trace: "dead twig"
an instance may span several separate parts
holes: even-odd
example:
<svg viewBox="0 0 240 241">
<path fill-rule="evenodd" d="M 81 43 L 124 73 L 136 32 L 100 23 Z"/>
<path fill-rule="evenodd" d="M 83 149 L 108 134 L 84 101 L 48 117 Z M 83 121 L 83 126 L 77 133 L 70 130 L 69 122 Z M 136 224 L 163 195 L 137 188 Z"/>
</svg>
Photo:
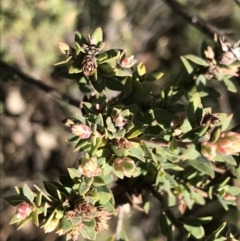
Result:
<svg viewBox="0 0 240 241">
<path fill-rule="evenodd" d="M 55 88 L 45 84 L 43 81 L 35 79 L 31 77 L 24 73 L 20 70 L 11 66 L 3 61 L 0 60 L 0 69 L 2 74 L 5 70 L 6 71 L 12 74 L 16 75 L 24 81 L 25 83 L 37 86 L 40 89 L 46 92 L 51 94 L 53 98 L 61 100 L 65 100 L 68 103 L 79 108 L 80 106 L 80 100 L 73 99 L 73 98 L 63 93 L 62 93 Z"/>
<path fill-rule="evenodd" d="M 223 37 L 224 35 L 223 31 L 220 30 L 214 26 L 206 22 L 201 18 L 190 11 L 184 6 L 174 0 L 164 0 L 165 3 L 176 13 L 182 17 L 190 24 L 208 36 L 212 39 L 213 39 L 215 34 L 216 34 L 221 37 Z M 233 42 L 231 39 L 225 36 L 225 39 L 229 42 Z M 238 2 L 240 1 L 238 0 L 234 0 Z"/>
</svg>

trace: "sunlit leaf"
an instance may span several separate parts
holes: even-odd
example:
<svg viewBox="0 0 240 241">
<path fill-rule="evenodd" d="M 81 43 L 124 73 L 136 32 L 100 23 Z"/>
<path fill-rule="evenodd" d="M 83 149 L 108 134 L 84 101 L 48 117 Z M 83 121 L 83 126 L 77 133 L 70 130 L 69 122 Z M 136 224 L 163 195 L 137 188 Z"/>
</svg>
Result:
<svg viewBox="0 0 240 241">
<path fill-rule="evenodd" d="M 213 167 L 210 161 L 209 161 L 203 157 L 201 156 L 200 156 L 196 159 L 188 160 L 188 163 L 192 166 L 199 171 L 204 173 L 212 177 L 213 179 L 215 175 L 213 168 Z"/>
<path fill-rule="evenodd" d="M 197 64 L 203 66 L 209 66 L 209 63 L 205 60 L 197 56 L 193 55 L 185 55 L 184 57 Z"/>
</svg>

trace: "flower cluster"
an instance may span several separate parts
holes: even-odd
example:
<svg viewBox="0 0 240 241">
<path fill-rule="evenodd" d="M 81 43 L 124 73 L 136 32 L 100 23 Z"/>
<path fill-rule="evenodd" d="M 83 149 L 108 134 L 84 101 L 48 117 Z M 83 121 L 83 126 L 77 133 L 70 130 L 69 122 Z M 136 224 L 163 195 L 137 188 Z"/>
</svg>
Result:
<svg viewBox="0 0 240 241">
<path fill-rule="evenodd" d="M 202 142 L 201 147 L 202 145 L 201 151 L 202 155 L 206 158 L 212 161 L 214 161 L 215 158 L 217 154 L 224 155 L 235 155 L 239 153 L 240 153 L 240 134 L 235 132 L 222 132 L 218 140 L 215 142 Z"/>
<path fill-rule="evenodd" d="M 89 178 L 95 176 L 99 175 L 101 173 L 101 169 L 98 166 L 97 158 L 95 157 L 90 157 L 92 158 L 87 159 L 89 158 L 83 158 L 81 162 L 81 165 L 79 165 L 78 169 L 82 175 L 83 175 Z"/>
<path fill-rule="evenodd" d="M 72 228 L 70 235 L 73 241 L 74 241 L 78 240 L 78 236 L 81 234 L 87 238 L 87 234 L 85 234 L 87 227 L 86 228 L 87 223 L 91 223 L 91 222 L 95 223 L 94 228 L 97 233 L 103 232 L 101 231 L 108 229 L 108 225 L 107 222 L 110 218 L 111 214 L 106 210 L 101 207 L 97 207 L 89 203 L 82 201 L 76 201 L 75 205 L 73 210 L 69 210 L 65 212 L 65 218 L 71 222 L 74 218 L 75 220 L 75 224 Z M 58 234 L 62 234 L 62 230 L 59 230 Z"/>
</svg>

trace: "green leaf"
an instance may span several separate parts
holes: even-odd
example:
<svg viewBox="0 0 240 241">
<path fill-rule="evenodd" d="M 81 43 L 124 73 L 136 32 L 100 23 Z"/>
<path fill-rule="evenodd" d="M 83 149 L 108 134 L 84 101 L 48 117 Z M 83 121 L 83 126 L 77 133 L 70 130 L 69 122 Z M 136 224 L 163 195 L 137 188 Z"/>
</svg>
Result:
<svg viewBox="0 0 240 241">
<path fill-rule="evenodd" d="M 70 231 L 73 227 L 73 225 L 70 219 L 69 221 L 67 218 L 63 217 L 60 222 L 60 228 L 58 229 L 62 229 L 65 233 L 66 232 Z"/>
<path fill-rule="evenodd" d="M 92 35 L 92 39 L 94 39 L 97 41 L 95 42 L 98 47 L 99 45 L 103 40 L 103 33 L 101 28 L 99 26 L 94 32 Z"/>
<path fill-rule="evenodd" d="M 126 161 L 127 162 L 123 161 L 125 162 L 122 162 L 122 166 L 129 175 L 135 170 L 135 166 L 136 168 L 134 161 L 133 163 L 131 162 Z"/>
<path fill-rule="evenodd" d="M 234 196 L 236 196 L 240 194 L 240 187 L 234 186 L 230 186 L 229 188 L 228 186 L 227 192 L 230 194 Z"/>
<path fill-rule="evenodd" d="M 80 172 L 78 172 L 80 171 L 75 168 L 69 168 L 67 169 L 69 174 L 72 179 L 76 178 L 80 178 L 82 176 Z"/>
<path fill-rule="evenodd" d="M 107 59 L 108 55 L 104 52 L 100 53 L 96 56 L 97 60 L 97 61 L 99 64 L 100 66 L 101 64 L 101 62 Z"/>
<path fill-rule="evenodd" d="M 215 174 L 211 162 L 204 158 L 204 157 L 201 156 L 196 159 L 190 160 L 188 160 L 188 162 L 189 164 L 199 171 L 208 175 L 212 178 L 214 178 Z"/>
<path fill-rule="evenodd" d="M 222 131 L 226 131 L 228 129 L 233 117 L 233 114 L 228 115 L 230 116 L 226 116 L 228 117 L 224 119 L 221 123 L 221 127 Z"/>
<path fill-rule="evenodd" d="M 148 81 L 155 81 L 160 79 L 164 74 L 163 72 L 155 71 L 157 72 L 152 72 L 151 74 L 147 76 L 145 80 Z"/>
<path fill-rule="evenodd" d="M 34 184 L 34 187 L 47 199 L 45 200 L 51 201 L 51 198 L 42 191 L 38 186 Z"/>
<path fill-rule="evenodd" d="M 58 189 L 55 185 L 48 181 L 44 181 L 44 186 L 46 190 L 50 195 L 56 199 L 59 199 L 59 196 L 57 192 Z"/>
<path fill-rule="evenodd" d="M 138 75 L 138 76 L 142 76 L 146 74 L 146 68 L 144 64 L 143 63 L 139 63 L 137 66 L 137 70 L 136 68 Z"/>
<path fill-rule="evenodd" d="M 76 145 L 74 149 L 74 151 L 81 150 L 89 144 L 89 140 L 85 139 L 80 139 Z"/>
<path fill-rule="evenodd" d="M 151 159 L 156 163 L 158 163 L 158 161 L 156 157 L 153 153 L 151 149 L 143 142 L 142 141 L 143 148 L 144 150 Z"/>
<path fill-rule="evenodd" d="M 229 225 L 229 230 L 230 232 L 233 236 L 238 234 L 238 229 L 235 224 L 231 223 Z"/>
<path fill-rule="evenodd" d="M 17 214 L 16 214 L 11 218 L 10 223 L 10 225 L 20 222 L 22 219 L 17 217 Z"/>
<path fill-rule="evenodd" d="M 23 202 L 27 202 L 29 201 L 28 198 L 24 197 L 26 196 L 16 195 L 11 195 L 13 196 L 8 196 L 3 198 L 10 204 L 14 206 L 16 206 L 21 203 Z"/>
<path fill-rule="evenodd" d="M 146 201 L 144 201 L 143 209 L 144 209 L 145 214 L 148 214 L 150 210 L 150 201 L 148 200 Z"/>
<path fill-rule="evenodd" d="M 114 200 L 112 197 L 108 203 L 107 201 L 107 203 L 103 205 L 104 209 L 106 209 L 108 211 L 112 214 L 113 214 L 117 211 L 116 210 L 114 207 L 114 201 L 110 201 L 112 200 Z"/>
<path fill-rule="evenodd" d="M 21 221 L 18 225 L 17 230 L 21 229 L 25 224 L 31 220 L 32 220 L 32 216 L 30 214 L 28 217 Z"/>
<path fill-rule="evenodd" d="M 203 126 L 205 127 L 197 127 L 192 129 L 184 134 L 181 138 L 182 140 L 187 141 L 192 141 L 198 139 L 205 134 L 208 128 L 208 126 Z"/>
<path fill-rule="evenodd" d="M 102 192 L 103 191 L 98 191 L 97 193 L 98 195 L 99 203 L 102 205 L 106 204 L 110 199 L 112 196 L 110 193 Z"/>
<path fill-rule="evenodd" d="M 237 93 L 237 89 L 233 82 L 227 77 L 226 76 L 222 76 L 222 78 L 223 82 L 226 87 L 230 92 Z"/>
<path fill-rule="evenodd" d="M 105 205 L 112 197 L 112 193 L 110 189 L 106 186 L 99 186 L 97 187 L 96 188 L 98 197 L 100 205 Z"/>
<path fill-rule="evenodd" d="M 131 146 L 129 150 L 130 155 L 135 157 L 139 159 L 140 161 L 145 162 L 144 153 L 143 149 L 141 147 L 138 143 L 132 142 L 131 141 Z"/>
<path fill-rule="evenodd" d="M 195 93 L 197 94 L 194 94 L 192 98 L 191 98 L 189 102 L 188 109 L 187 113 L 188 119 L 190 123 L 193 128 L 200 123 L 201 117 L 202 119 L 203 110 L 199 93 Z"/>
<path fill-rule="evenodd" d="M 43 193 L 40 191 L 39 193 L 38 191 L 36 198 L 36 202 L 37 206 L 41 206 Z"/>
<path fill-rule="evenodd" d="M 95 155 L 95 154 L 98 149 L 100 145 L 101 147 L 102 141 L 102 137 L 96 137 L 96 143 L 92 143 L 91 150 L 90 149 L 90 154 L 91 156 Z"/>
<path fill-rule="evenodd" d="M 202 193 L 197 192 L 193 191 L 191 191 L 192 198 L 196 204 L 204 205 L 206 202 L 202 194 Z"/>
<path fill-rule="evenodd" d="M 114 233 L 112 236 L 105 240 L 108 241 L 115 241 L 116 240 L 115 235 Z"/>
<path fill-rule="evenodd" d="M 101 79 L 103 80 L 99 83 L 98 82 L 93 80 L 92 82 L 91 80 L 91 83 L 95 90 L 96 90 L 100 93 L 104 90 L 106 86 L 105 79 Z M 99 78 L 98 79 L 99 81 Z"/>
<path fill-rule="evenodd" d="M 182 56 L 180 57 L 189 75 L 190 74 L 192 73 L 194 69 L 189 62 L 184 56 Z"/>
<path fill-rule="evenodd" d="M 104 123 L 103 119 L 102 114 L 99 113 L 96 117 L 95 123 L 100 126 L 104 127 Z"/>
<path fill-rule="evenodd" d="M 197 225 L 193 226 L 195 225 L 184 224 L 184 228 L 193 236 L 198 239 L 202 238 L 204 235 L 204 230 L 202 226 L 201 225 Z"/>
<path fill-rule="evenodd" d="M 160 214 L 159 223 L 161 231 L 164 236 L 167 236 L 169 231 L 169 228 L 171 228 L 171 222 L 168 218 L 165 212 L 163 212 Z"/>
<path fill-rule="evenodd" d="M 78 32 L 75 32 L 75 41 L 77 48 L 81 50 L 83 52 L 85 52 L 84 48 L 82 46 L 85 44 L 87 44 L 87 42 L 85 38 Z"/>
<path fill-rule="evenodd" d="M 64 54 L 68 54 L 71 49 L 69 45 L 65 43 L 61 42 L 59 43 L 59 47 L 62 53 Z"/>
<path fill-rule="evenodd" d="M 35 225 L 38 226 L 39 226 L 38 212 L 38 208 L 37 207 L 34 211 L 33 209 L 32 215 L 32 219 Z"/>
<path fill-rule="evenodd" d="M 175 117 L 174 115 L 163 109 L 158 108 L 154 110 L 154 114 L 157 121 L 163 129 L 169 128 L 171 124 L 171 122 Z"/>
<path fill-rule="evenodd" d="M 53 181 L 49 181 L 50 183 L 57 187 L 57 190 L 62 192 L 63 193 L 64 193 L 67 197 L 69 193 L 68 192 L 65 188 L 64 186 L 57 182 Z"/>
<path fill-rule="evenodd" d="M 236 166 L 237 164 L 237 163 L 233 156 L 231 155 L 223 155 L 221 156 L 226 163 L 231 165 Z"/>
<path fill-rule="evenodd" d="M 207 66 L 205 67 L 209 66 L 208 62 L 205 60 L 197 56 L 193 55 L 185 55 L 184 57 L 197 64 L 203 66 Z"/>
<path fill-rule="evenodd" d="M 119 77 L 127 77 L 127 76 L 131 77 L 132 75 L 132 73 L 130 69 L 124 68 L 117 68 L 116 71 L 115 75 Z"/>
<path fill-rule="evenodd" d="M 34 194 L 27 185 L 26 183 L 23 187 L 23 195 L 26 197 L 32 202 L 34 198 Z"/>
<path fill-rule="evenodd" d="M 80 137 L 75 135 L 66 140 L 69 142 L 74 142 L 78 140 L 79 138 Z"/>
<path fill-rule="evenodd" d="M 120 237 L 118 237 L 118 240 L 121 241 L 129 241 L 128 237 L 127 236 L 127 235 L 123 229 L 122 229 L 120 233 Z"/>
<path fill-rule="evenodd" d="M 114 77 L 110 77 L 112 78 L 106 78 L 106 87 L 110 89 L 111 90 L 119 91 L 123 91 L 125 88 L 125 87 L 121 82 L 121 81 Z"/>
<path fill-rule="evenodd" d="M 106 184 L 103 178 L 99 176 L 95 176 L 94 178 L 93 185 L 95 186 L 99 186 L 106 185 Z"/>
<path fill-rule="evenodd" d="M 217 238 L 221 232 L 225 227 L 226 226 L 226 222 L 224 222 L 218 229 L 211 233 L 211 235 L 207 237 L 206 241 L 213 241 L 217 240 Z"/>
<path fill-rule="evenodd" d="M 136 137 L 142 134 L 144 131 L 148 126 L 148 125 L 140 123 L 141 122 L 134 122 L 134 126 L 127 134 L 127 139 L 131 139 Z"/>
<path fill-rule="evenodd" d="M 169 169 L 177 171 L 182 171 L 185 169 L 183 168 L 180 166 L 178 165 L 180 164 L 176 164 L 168 162 L 163 162 L 162 164 L 161 162 L 161 167 L 165 170 Z"/>
<path fill-rule="evenodd" d="M 95 230 L 96 222 L 94 218 L 91 222 L 83 222 L 86 228 L 86 232 L 88 236 L 88 239 L 93 240 L 97 239 L 96 238 L 97 233 L 96 232 Z"/>
<path fill-rule="evenodd" d="M 177 141 L 175 137 L 174 136 L 170 142 L 169 150 L 172 152 L 177 149 Z"/>
<path fill-rule="evenodd" d="M 79 189 L 78 190 L 80 195 L 82 195 L 86 194 L 89 190 L 91 186 L 87 185 L 87 183 L 83 182 L 82 181 L 79 185 Z"/>
</svg>

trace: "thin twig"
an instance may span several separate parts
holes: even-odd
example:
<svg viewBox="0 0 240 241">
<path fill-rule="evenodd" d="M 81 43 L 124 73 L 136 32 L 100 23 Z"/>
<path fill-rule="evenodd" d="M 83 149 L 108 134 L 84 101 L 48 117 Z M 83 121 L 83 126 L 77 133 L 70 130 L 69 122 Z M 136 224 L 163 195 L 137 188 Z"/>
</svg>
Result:
<svg viewBox="0 0 240 241">
<path fill-rule="evenodd" d="M 116 241 L 120 240 L 120 235 L 122 230 L 124 215 L 124 209 L 123 205 L 119 205 L 118 208 L 118 216 L 116 230 Z"/>
<path fill-rule="evenodd" d="M 143 143 L 143 142 L 150 145 L 154 146 L 158 147 L 156 146 L 163 147 L 168 147 L 170 146 L 170 142 L 168 141 L 163 140 L 159 141 L 151 140 L 146 140 L 139 137 L 135 137 L 137 138 L 132 138 L 131 141 L 136 142 Z M 194 143 L 190 142 L 187 142 L 177 141 L 176 143 L 177 147 L 181 147 L 186 148 L 190 145 Z"/>
<path fill-rule="evenodd" d="M 164 0 L 164 1 L 174 12 L 178 14 L 186 20 L 189 21 L 187 22 L 208 36 L 212 39 L 213 39 L 215 34 L 216 34 L 220 37 L 223 37 L 224 35 L 223 31 L 222 31 L 218 29 L 214 26 L 206 22 L 200 17 L 194 14 L 185 7 L 176 1 L 174 0 Z M 231 39 L 225 36 L 225 39 L 229 42 L 233 42 Z M 238 0 L 234 0 L 236 1 Z"/>
<path fill-rule="evenodd" d="M 4 71 L 9 71 L 9 72 L 14 74 L 21 78 L 25 83 L 34 85 L 36 86 L 47 93 L 51 93 L 52 97 L 55 98 L 67 101 L 70 104 L 79 108 L 80 106 L 80 100 L 73 99 L 73 98 L 63 93 L 62 93 L 55 88 L 50 86 L 43 83 L 43 81 L 35 79 L 31 77 L 24 73 L 20 70 L 11 66 L 3 61 L 0 60 L 0 66 L 1 72 Z M 54 93 L 55 95 L 56 93 L 57 97 L 53 96 Z"/>
</svg>

